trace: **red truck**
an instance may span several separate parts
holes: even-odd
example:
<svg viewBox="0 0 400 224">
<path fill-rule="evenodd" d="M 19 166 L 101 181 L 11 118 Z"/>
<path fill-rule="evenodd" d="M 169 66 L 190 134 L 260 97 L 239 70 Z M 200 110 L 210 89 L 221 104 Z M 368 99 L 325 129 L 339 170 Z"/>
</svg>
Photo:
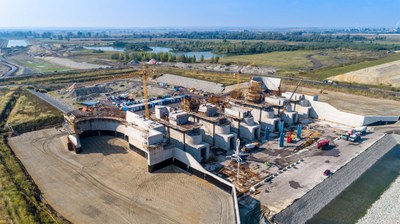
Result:
<svg viewBox="0 0 400 224">
<path fill-rule="evenodd" d="M 328 149 L 330 141 L 329 143 L 329 140 L 325 139 L 323 139 L 319 141 L 317 145 L 317 148 L 320 149 L 324 150 Z"/>
</svg>

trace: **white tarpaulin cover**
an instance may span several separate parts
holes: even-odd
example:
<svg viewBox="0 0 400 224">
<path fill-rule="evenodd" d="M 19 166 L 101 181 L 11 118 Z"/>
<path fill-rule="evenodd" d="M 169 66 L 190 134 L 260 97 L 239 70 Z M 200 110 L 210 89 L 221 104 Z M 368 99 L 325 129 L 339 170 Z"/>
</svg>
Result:
<svg viewBox="0 0 400 224">
<path fill-rule="evenodd" d="M 262 77 L 253 77 L 253 80 L 258 82 L 262 82 L 263 86 L 263 88 L 274 91 L 278 91 L 280 88 L 281 84 L 281 80 L 280 78 Z"/>
</svg>

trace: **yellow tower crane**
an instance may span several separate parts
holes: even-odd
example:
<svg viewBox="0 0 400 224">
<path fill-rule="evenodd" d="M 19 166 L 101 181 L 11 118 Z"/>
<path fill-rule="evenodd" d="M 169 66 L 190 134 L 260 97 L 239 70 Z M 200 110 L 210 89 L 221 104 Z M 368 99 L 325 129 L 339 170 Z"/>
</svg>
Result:
<svg viewBox="0 0 400 224">
<path fill-rule="evenodd" d="M 236 94 L 236 95 L 237 100 L 240 96 L 240 90 L 241 92 L 240 88 L 240 84 L 241 80 L 240 75 L 240 70 L 237 74 L 237 79 Z"/>
<path fill-rule="evenodd" d="M 145 114 L 145 118 L 148 119 L 150 118 L 149 108 L 148 105 L 149 99 L 148 94 L 147 77 L 146 67 L 144 63 L 142 63 L 142 69 L 143 87 L 144 98 Z"/>
<path fill-rule="evenodd" d="M 246 65 L 248 66 L 243 67 L 240 69 L 239 69 L 236 77 L 237 77 L 236 95 L 237 100 L 241 95 L 241 89 L 240 82 L 241 84 L 241 79 L 240 75 L 242 71 L 245 67 L 247 68 L 252 66 L 255 63 L 251 63 L 251 64 Z"/>
</svg>

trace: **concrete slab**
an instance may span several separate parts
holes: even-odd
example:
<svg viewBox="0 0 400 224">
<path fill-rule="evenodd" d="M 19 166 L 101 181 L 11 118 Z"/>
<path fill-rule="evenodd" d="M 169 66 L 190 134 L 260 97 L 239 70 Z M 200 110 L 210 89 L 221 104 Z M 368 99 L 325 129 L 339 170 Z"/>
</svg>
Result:
<svg viewBox="0 0 400 224">
<path fill-rule="evenodd" d="M 278 213 L 293 203 L 296 199 L 300 198 L 317 185 L 323 181 L 327 177 L 323 175 L 323 172 L 328 169 L 335 172 L 351 160 L 356 157 L 376 141 L 384 135 L 381 133 L 370 133 L 362 138 L 361 143 L 353 143 L 342 140 L 338 140 L 334 142 L 337 146 L 333 149 L 328 151 L 320 151 L 307 157 L 301 162 L 295 166 L 283 172 L 269 182 L 262 185 L 258 190 L 260 193 L 254 196 L 261 204 L 269 209 L 271 215 Z"/>
<path fill-rule="evenodd" d="M 54 129 L 47 129 L 28 133 L 9 139 L 10 145 L 41 190 L 45 199 L 61 214 L 73 223 L 234 223 L 233 205 L 230 194 L 203 180 L 189 174 L 174 166 L 169 166 L 154 173 L 148 173 L 146 160 L 128 149 L 128 145 L 124 140 L 108 136 L 88 137 L 81 140 L 82 145 L 85 149 L 81 155 L 66 150 L 66 132 Z"/>
</svg>

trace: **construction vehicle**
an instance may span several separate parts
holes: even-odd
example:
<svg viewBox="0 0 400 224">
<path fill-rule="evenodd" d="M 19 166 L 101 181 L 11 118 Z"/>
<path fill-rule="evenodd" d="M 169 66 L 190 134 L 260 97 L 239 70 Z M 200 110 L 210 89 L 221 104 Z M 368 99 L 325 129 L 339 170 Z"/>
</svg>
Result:
<svg viewBox="0 0 400 224">
<path fill-rule="evenodd" d="M 323 140 L 318 141 L 317 146 L 317 148 L 322 150 L 326 150 L 330 147 L 329 146 L 330 141 L 326 139 L 321 139 Z"/>
<path fill-rule="evenodd" d="M 353 142 L 359 141 L 360 140 L 362 135 L 366 134 L 367 127 L 366 126 L 362 126 L 362 127 L 355 129 L 350 130 L 345 133 L 342 135 L 342 139 L 347 140 Z"/>
<path fill-rule="evenodd" d="M 253 150 L 255 150 L 259 148 L 259 143 L 257 142 L 252 142 L 254 143 L 247 144 L 242 148 L 242 152 L 243 151 L 246 153 L 248 153 L 252 151 Z"/>
<path fill-rule="evenodd" d="M 296 147 L 295 146 L 294 152 L 297 152 L 311 145 L 316 141 L 318 140 L 321 134 L 320 132 L 311 132 L 308 136 L 304 136 L 305 139 L 306 137 L 306 141 L 305 142 L 301 144 Z"/>
<path fill-rule="evenodd" d="M 333 173 L 328 169 L 324 171 L 323 174 L 325 176 L 331 176 Z"/>
<path fill-rule="evenodd" d="M 361 133 L 359 131 L 355 131 L 352 135 L 349 136 L 348 140 L 352 142 L 356 142 L 360 140 L 361 138 Z"/>
<path fill-rule="evenodd" d="M 320 94 L 327 94 L 327 90 L 326 92 L 324 88 L 320 90 Z"/>
</svg>

